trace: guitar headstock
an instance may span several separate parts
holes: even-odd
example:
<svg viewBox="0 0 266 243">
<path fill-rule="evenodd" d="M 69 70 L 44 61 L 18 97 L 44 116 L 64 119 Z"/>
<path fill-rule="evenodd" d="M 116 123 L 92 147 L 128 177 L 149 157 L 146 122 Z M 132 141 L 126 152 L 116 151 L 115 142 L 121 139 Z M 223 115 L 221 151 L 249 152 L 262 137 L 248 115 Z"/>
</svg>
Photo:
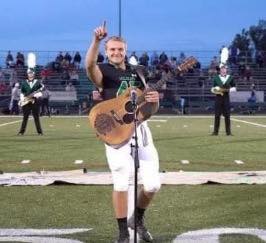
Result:
<svg viewBox="0 0 266 243">
<path fill-rule="evenodd" d="M 187 58 L 177 67 L 177 70 L 180 72 L 186 72 L 190 69 L 194 67 L 193 66 L 197 63 L 199 62 L 192 56 Z"/>
</svg>

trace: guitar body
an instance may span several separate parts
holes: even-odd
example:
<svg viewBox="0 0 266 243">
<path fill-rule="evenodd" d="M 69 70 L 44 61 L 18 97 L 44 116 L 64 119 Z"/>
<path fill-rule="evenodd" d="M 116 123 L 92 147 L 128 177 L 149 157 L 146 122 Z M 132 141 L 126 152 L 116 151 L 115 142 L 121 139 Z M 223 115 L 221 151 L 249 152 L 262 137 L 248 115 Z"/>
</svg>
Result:
<svg viewBox="0 0 266 243">
<path fill-rule="evenodd" d="M 127 143 L 131 138 L 134 133 L 135 128 L 134 123 L 135 113 L 138 125 L 142 122 L 146 120 L 156 113 L 158 109 L 158 102 L 145 102 L 145 94 L 150 91 L 157 90 L 167 81 L 167 77 L 162 77 L 154 86 L 148 87 L 143 91 L 139 89 L 134 89 L 134 92 L 136 92 L 137 100 L 136 99 L 137 106 L 135 110 L 132 104 L 131 99 L 132 88 L 128 88 L 123 94 L 115 98 L 109 100 L 103 101 L 93 107 L 90 112 L 89 116 L 89 120 L 91 127 L 95 130 L 97 135 L 101 140 L 107 144 L 111 145 L 116 148 L 120 147 Z M 189 57 L 180 65 L 176 68 L 175 72 L 186 72 L 188 69 L 193 67 L 197 61 L 194 57 Z"/>
<path fill-rule="evenodd" d="M 129 141 L 132 136 L 134 132 L 134 110 L 130 98 L 131 88 L 128 88 L 123 94 L 115 98 L 101 102 L 94 106 L 91 110 L 89 116 L 89 120 L 90 124 L 95 130 L 98 137 L 107 144 L 111 145 L 114 147 L 120 147 Z M 143 101 L 142 103 L 137 106 L 136 112 L 138 124 L 149 118 L 153 114 L 148 114 L 149 112 L 151 113 L 156 110 L 157 110 L 154 104 Z M 137 94 L 138 98 L 143 93 L 140 89 L 136 89 Z"/>
</svg>

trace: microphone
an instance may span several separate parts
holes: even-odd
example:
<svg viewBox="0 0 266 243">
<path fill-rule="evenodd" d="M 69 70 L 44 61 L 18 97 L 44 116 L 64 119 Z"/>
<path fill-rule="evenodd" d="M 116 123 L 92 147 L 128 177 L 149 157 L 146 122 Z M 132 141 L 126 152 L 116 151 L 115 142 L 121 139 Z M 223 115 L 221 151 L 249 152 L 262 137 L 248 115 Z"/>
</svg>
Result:
<svg viewBox="0 0 266 243">
<path fill-rule="evenodd" d="M 134 108 L 135 107 L 137 106 L 137 91 L 135 89 L 131 89 L 130 92 L 130 96 L 131 102 Z"/>
</svg>

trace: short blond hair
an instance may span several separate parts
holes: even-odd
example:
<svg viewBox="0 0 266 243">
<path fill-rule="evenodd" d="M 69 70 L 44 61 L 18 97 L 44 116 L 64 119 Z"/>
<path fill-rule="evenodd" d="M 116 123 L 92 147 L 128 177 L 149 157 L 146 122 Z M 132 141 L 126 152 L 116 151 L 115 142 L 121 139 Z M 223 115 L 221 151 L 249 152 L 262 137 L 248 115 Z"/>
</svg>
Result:
<svg viewBox="0 0 266 243">
<path fill-rule="evenodd" d="M 112 36 L 108 38 L 105 42 L 105 49 L 109 41 L 116 41 L 124 43 L 126 46 L 127 44 L 124 38 L 123 38 L 119 36 Z"/>
</svg>

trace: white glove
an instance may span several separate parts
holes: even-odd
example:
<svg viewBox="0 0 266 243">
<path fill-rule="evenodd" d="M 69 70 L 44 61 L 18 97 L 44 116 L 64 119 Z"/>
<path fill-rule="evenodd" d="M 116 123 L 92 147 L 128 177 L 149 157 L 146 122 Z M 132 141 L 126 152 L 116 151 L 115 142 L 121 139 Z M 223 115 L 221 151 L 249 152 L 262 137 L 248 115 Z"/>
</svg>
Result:
<svg viewBox="0 0 266 243">
<path fill-rule="evenodd" d="M 229 90 L 229 92 L 236 92 L 236 87 L 231 87 Z"/>
<path fill-rule="evenodd" d="M 33 97 L 38 98 L 39 98 L 43 95 L 41 94 L 43 93 L 39 92 L 35 94 L 34 93 Z"/>
</svg>

